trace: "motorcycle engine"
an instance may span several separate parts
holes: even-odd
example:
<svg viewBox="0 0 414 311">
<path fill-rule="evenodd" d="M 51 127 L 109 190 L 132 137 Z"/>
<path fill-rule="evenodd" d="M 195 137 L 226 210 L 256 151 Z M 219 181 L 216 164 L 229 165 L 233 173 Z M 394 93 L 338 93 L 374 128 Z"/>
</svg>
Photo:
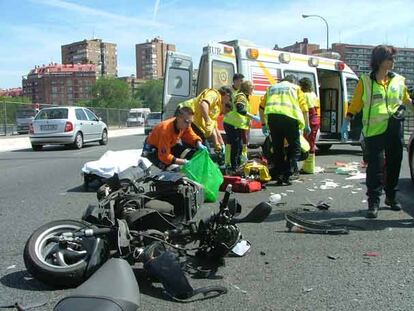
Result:
<svg viewBox="0 0 414 311">
<path fill-rule="evenodd" d="M 238 227 L 234 225 L 227 224 L 225 225 L 221 225 L 217 227 L 212 236 L 211 244 L 212 248 L 212 252 L 215 256 L 219 257 L 223 257 L 237 244 L 240 239 L 240 231 Z"/>
</svg>

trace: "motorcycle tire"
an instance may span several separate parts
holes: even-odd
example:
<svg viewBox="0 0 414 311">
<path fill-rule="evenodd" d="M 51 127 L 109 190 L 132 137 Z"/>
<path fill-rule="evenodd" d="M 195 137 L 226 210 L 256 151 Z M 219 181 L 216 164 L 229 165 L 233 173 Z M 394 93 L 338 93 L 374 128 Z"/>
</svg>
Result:
<svg viewBox="0 0 414 311">
<path fill-rule="evenodd" d="M 23 255 L 25 265 L 28 271 L 33 277 L 42 282 L 53 287 L 64 288 L 75 287 L 85 281 L 87 277 L 85 273 L 88 265 L 89 255 L 85 249 L 82 249 L 80 243 L 74 243 L 68 247 L 61 246 L 55 239 L 63 232 L 74 232 L 84 228 L 93 228 L 94 226 L 84 221 L 68 220 L 58 220 L 47 223 L 35 230 L 26 242 Z"/>
</svg>

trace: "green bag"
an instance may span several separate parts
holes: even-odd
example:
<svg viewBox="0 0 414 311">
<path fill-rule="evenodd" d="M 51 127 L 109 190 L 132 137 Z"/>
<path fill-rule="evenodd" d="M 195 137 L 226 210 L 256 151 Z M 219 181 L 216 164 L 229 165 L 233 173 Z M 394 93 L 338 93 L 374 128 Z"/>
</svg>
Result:
<svg viewBox="0 0 414 311">
<path fill-rule="evenodd" d="M 188 163 L 182 166 L 181 170 L 188 178 L 197 182 L 204 186 L 205 202 L 214 202 L 217 200 L 219 187 L 223 182 L 223 176 L 220 170 L 216 164 L 212 161 L 207 150 L 198 150 L 194 155 Z"/>
</svg>

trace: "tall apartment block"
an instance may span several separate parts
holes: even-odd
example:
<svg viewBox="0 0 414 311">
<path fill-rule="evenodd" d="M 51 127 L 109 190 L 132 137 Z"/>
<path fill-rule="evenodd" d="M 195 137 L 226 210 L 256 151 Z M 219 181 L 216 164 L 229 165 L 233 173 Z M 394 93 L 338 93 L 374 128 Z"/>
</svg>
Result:
<svg viewBox="0 0 414 311">
<path fill-rule="evenodd" d="M 368 73 L 370 70 L 370 64 L 369 66 L 372 51 L 375 46 L 367 45 L 359 45 L 338 43 L 334 43 L 332 46 L 332 50 L 339 53 L 341 56 L 341 60 L 348 64 L 359 77 L 363 73 Z M 402 75 L 406 78 L 406 85 L 409 87 L 414 87 L 414 48 L 397 48 L 396 46 L 397 52 L 394 70 L 395 72 Z"/>
<path fill-rule="evenodd" d="M 320 48 L 318 44 L 310 44 L 308 38 L 304 38 L 302 42 L 296 42 L 295 44 L 281 48 L 281 50 L 283 50 L 289 52 L 304 54 L 309 55 L 313 54 L 314 52 Z M 273 48 L 275 49 L 279 49 L 277 45 Z"/>
<path fill-rule="evenodd" d="M 136 79 L 162 79 L 164 75 L 165 68 L 165 64 L 167 51 L 175 51 L 176 49 L 174 44 L 169 44 L 165 43 L 159 38 L 155 38 L 150 41 L 148 39 L 146 43 L 136 44 L 135 48 L 136 52 Z"/>
<path fill-rule="evenodd" d="M 33 103 L 47 104 L 52 105 L 73 105 L 80 100 L 86 100 L 91 98 L 90 91 L 91 87 L 96 83 L 96 68 L 94 64 L 72 64 L 68 65 L 54 64 L 50 64 L 46 66 L 37 66 L 29 72 L 27 76 L 23 77 L 22 83 L 23 89 L 23 95 L 31 99 Z"/>
<path fill-rule="evenodd" d="M 64 64 L 94 64 L 96 67 L 96 71 L 97 77 L 102 76 L 117 76 L 117 44 L 103 42 L 101 39 L 93 39 L 91 40 L 85 40 L 61 46 L 62 62 Z"/>
</svg>

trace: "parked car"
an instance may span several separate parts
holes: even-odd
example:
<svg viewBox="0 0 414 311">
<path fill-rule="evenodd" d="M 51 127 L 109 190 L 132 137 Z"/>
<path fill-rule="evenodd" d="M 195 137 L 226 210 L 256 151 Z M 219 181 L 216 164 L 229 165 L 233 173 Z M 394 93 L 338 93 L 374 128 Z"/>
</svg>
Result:
<svg viewBox="0 0 414 311">
<path fill-rule="evenodd" d="M 127 121 L 127 127 L 138 126 L 140 126 L 144 125 L 145 119 L 147 115 L 151 112 L 150 109 L 151 108 L 133 108 L 129 110 Z"/>
<path fill-rule="evenodd" d="M 108 141 L 108 132 L 107 125 L 98 118 L 93 112 L 86 108 L 68 106 L 70 107 L 55 107 L 42 109 L 35 117 L 30 126 L 30 140 L 33 150 L 37 151 L 42 149 L 43 145 L 52 144 L 62 144 L 73 147 L 80 150 L 85 143 L 92 142 L 98 142 L 102 145 L 106 145 Z"/>
<path fill-rule="evenodd" d="M 162 113 L 160 112 L 152 112 L 148 114 L 144 124 L 144 131 L 145 135 L 148 135 L 157 124 L 161 122 L 162 117 Z"/>
<path fill-rule="evenodd" d="M 412 182 L 414 183 L 414 131 L 413 131 L 408 141 L 407 148 L 408 153 L 408 157 L 410 172 Z"/>
</svg>

